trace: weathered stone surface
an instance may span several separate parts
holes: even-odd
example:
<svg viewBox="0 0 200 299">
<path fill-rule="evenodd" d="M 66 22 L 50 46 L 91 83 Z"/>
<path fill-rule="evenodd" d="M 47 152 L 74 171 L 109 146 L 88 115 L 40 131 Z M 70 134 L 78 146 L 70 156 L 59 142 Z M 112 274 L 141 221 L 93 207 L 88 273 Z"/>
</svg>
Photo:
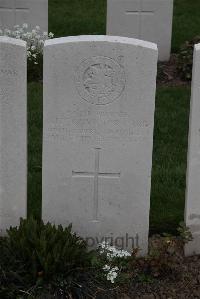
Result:
<svg viewBox="0 0 200 299">
<path fill-rule="evenodd" d="M 31 29 L 38 25 L 44 31 L 48 31 L 48 0 L 0 0 L 0 29 L 5 28 L 12 29 L 14 25 L 20 25 L 20 27 L 23 23 L 27 23 L 30 27 Z"/>
<path fill-rule="evenodd" d="M 43 169 L 43 219 L 58 224 L 67 225 L 73 222 L 73 230 L 87 239 L 89 245 L 95 245 L 105 239 L 110 242 L 112 238 L 114 244 L 130 249 L 132 245 L 141 247 L 141 254 L 147 254 L 148 240 L 150 193 L 154 112 L 157 56 L 157 48 L 155 44 L 128 38 L 101 36 L 82 36 L 56 39 L 46 42 L 44 52 L 44 86 Z"/>
<path fill-rule="evenodd" d="M 200 44 L 195 46 L 194 53 L 193 69 L 192 92 L 191 102 L 190 119 L 189 139 L 188 144 L 188 157 L 187 180 L 186 201 L 185 214 L 185 218 L 186 224 L 190 229 L 193 235 L 194 239 L 193 241 L 188 243 L 185 248 L 185 255 L 192 255 L 193 253 L 200 254 Z"/>
<path fill-rule="evenodd" d="M 142 39 L 147 41 L 154 42 L 158 45 L 159 55 L 159 60 L 166 61 L 170 59 L 171 45 L 172 24 L 173 12 L 173 0 L 107 0 L 107 35 L 113 35 L 124 36 Z"/>
<path fill-rule="evenodd" d="M 11 226 L 18 225 L 20 217 L 26 218 L 27 192 L 27 110 L 27 97 L 26 93 L 27 85 L 26 48 L 26 42 L 5 37 L 0 37 L 0 227 L 1 233 Z"/>
</svg>

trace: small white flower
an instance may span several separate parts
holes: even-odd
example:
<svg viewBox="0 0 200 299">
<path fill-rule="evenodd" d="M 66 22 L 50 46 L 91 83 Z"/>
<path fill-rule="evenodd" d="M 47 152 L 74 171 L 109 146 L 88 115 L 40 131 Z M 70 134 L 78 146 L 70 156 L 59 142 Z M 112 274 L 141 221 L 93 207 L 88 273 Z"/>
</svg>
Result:
<svg viewBox="0 0 200 299">
<path fill-rule="evenodd" d="M 51 31 L 49 34 L 50 39 L 51 38 L 55 37 L 54 36 L 54 35 Z"/>
<path fill-rule="evenodd" d="M 99 245 L 100 250 L 100 254 L 105 254 L 106 252 L 106 255 L 108 259 L 108 260 L 112 260 L 112 259 L 117 257 L 121 258 L 125 258 L 129 256 L 130 256 L 132 255 L 128 252 L 124 250 L 120 250 L 113 246 L 111 246 L 107 243 L 105 241 L 100 244 Z"/>
<path fill-rule="evenodd" d="M 117 278 L 119 269 L 118 267 L 115 267 L 111 268 L 106 277 L 107 277 L 107 281 L 108 280 L 112 283 L 114 283 L 116 278 Z"/>
<path fill-rule="evenodd" d="M 7 35 L 11 34 L 11 30 L 7 29 L 6 30 L 5 28 L 4 33 Z"/>
<path fill-rule="evenodd" d="M 9 36 L 14 38 L 23 40 L 27 42 L 27 58 L 31 61 L 36 65 L 39 64 L 38 59 L 38 55 L 42 55 L 43 53 L 44 42 L 48 39 L 52 38 L 54 35 L 52 32 L 48 37 L 48 33 L 40 31 L 40 27 L 36 26 L 32 31 L 27 31 L 28 26 L 29 25 L 25 23 L 20 27 L 19 25 L 15 25 L 13 30 L 8 29 L 2 30 L 0 30 L 0 35 Z"/>
<path fill-rule="evenodd" d="M 24 33 L 24 29 L 22 28 L 20 28 L 19 31 L 22 35 Z"/>
<path fill-rule="evenodd" d="M 109 271 L 110 270 L 110 266 L 109 265 L 105 265 L 103 268 L 104 271 Z"/>
<path fill-rule="evenodd" d="M 28 49 L 27 53 L 27 57 L 31 57 L 31 53 Z"/>
<path fill-rule="evenodd" d="M 25 22 L 22 26 L 22 28 L 27 29 L 28 28 L 28 24 L 26 23 Z"/>
<path fill-rule="evenodd" d="M 116 265 L 116 267 L 112 268 L 112 271 L 119 271 L 119 269 Z"/>
<path fill-rule="evenodd" d="M 33 46 L 31 46 L 31 50 L 34 51 L 36 50 L 36 48 L 33 44 Z"/>
</svg>

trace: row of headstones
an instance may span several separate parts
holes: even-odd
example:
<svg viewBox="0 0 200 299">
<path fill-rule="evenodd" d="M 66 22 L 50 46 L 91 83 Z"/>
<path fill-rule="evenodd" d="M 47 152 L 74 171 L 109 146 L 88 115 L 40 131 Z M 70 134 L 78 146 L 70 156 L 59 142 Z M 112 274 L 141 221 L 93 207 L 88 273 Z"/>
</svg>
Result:
<svg viewBox="0 0 200 299">
<path fill-rule="evenodd" d="M 67 225 L 73 222 L 73 229 L 88 241 L 89 246 L 95 245 L 103 240 L 109 241 L 129 249 L 133 246 L 139 246 L 143 255 L 147 253 L 148 242 L 151 174 L 157 59 L 157 46 L 151 43 L 129 38 L 101 36 L 83 36 L 54 39 L 47 41 L 44 47 L 44 95 L 43 115 L 42 216 L 43 220 L 58 224 Z M 0 225 L 3 232 L 11 225 L 18 225 L 20 217 L 26 217 L 27 193 L 27 115 L 26 42 L 1 36 L 0 41 Z M 187 191 L 186 221 L 194 235 L 194 240 L 186 248 L 186 254 L 200 253 L 200 191 L 200 82 L 200 44 L 195 47 L 192 107 L 191 112 Z"/>
<path fill-rule="evenodd" d="M 172 26 L 173 8 L 173 0 L 107 0 L 107 35 L 123 36 L 141 39 L 156 43 L 158 45 L 159 53 L 159 60 L 166 61 L 170 58 Z M 32 27 L 39 25 L 43 31 L 48 31 L 48 0 L 0 0 L 0 28 L 7 28 L 11 29 L 16 24 L 21 25 L 25 23 L 29 24 Z"/>
</svg>

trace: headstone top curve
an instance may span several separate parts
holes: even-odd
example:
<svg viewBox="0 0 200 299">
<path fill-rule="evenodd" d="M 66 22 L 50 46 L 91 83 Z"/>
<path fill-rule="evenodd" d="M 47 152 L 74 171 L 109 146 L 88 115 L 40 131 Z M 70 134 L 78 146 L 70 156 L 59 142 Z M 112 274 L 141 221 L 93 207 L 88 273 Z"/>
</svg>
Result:
<svg viewBox="0 0 200 299">
<path fill-rule="evenodd" d="M 20 46 L 25 47 L 26 47 L 27 43 L 26 42 L 22 40 L 9 37 L 5 36 L 0 36 L 0 42 L 3 43 L 11 44 Z"/>
<path fill-rule="evenodd" d="M 44 45 L 45 47 L 48 46 L 62 44 L 67 43 L 86 42 L 112 42 L 110 43 L 116 42 L 126 44 L 130 44 L 141 47 L 148 48 L 155 50 L 157 50 L 157 45 L 154 43 L 149 42 L 133 38 L 132 38 L 117 36 L 97 35 L 98 36 L 92 35 L 83 35 L 79 36 L 74 36 L 64 37 L 46 40 Z"/>
<path fill-rule="evenodd" d="M 107 35 L 115 36 L 124 36 L 138 39 L 147 41 L 158 44 L 159 60 L 162 61 L 167 61 L 170 59 L 171 47 L 172 26 L 173 18 L 173 0 L 107 0 L 107 22 L 106 31 Z"/>
<path fill-rule="evenodd" d="M 195 49 L 196 51 L 200 50 L 200 43 L 196 44 L 195 45 Z"/>
</svg>

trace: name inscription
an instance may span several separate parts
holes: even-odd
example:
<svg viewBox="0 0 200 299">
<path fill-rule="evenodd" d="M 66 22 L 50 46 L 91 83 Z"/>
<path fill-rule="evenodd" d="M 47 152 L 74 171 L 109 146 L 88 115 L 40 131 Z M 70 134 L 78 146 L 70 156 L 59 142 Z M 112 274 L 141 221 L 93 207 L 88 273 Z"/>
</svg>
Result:
<svg viewBox="0 0 200 299">
<path fill-rule="evenodd" d="M 0 77 L 5 77 L 6 76 L 11 77 L 9 76 L 13 77 L 11 76 L 17 76 L 18 74 L 19 73 L 15 70 L 14 69 L 0 68 Z"/>
<path fill-rule="evenodd" d="M 7 105 L 11 97 L 14 97 L 15 91 L 15 86 L 17 82 L 16 78 L 18 75 L 18 71 L 12 68 L 1 67 L 0 70 L 0 105 L 4 103 Z"/>
<path fill-rule="evenodd" d="M 58 140 L 67 140 L 83 142 L 88 143 L 97 143 L 111 140 L 112 141 L 116 140 L 119 141 L 132 141 L 136 139 L 144 139 L 148 135 L 150 130 L 149 125 L 146 121 L 137 121 L 130 117 L 127 112 L 112 112 L 98 111 L 92 112 L 88 110 L 81 111 L 70 112 L 65 115 L 57 117 L 54 122 L 49 125 L 45 137 L 48 138 Z"/>
</svg>

